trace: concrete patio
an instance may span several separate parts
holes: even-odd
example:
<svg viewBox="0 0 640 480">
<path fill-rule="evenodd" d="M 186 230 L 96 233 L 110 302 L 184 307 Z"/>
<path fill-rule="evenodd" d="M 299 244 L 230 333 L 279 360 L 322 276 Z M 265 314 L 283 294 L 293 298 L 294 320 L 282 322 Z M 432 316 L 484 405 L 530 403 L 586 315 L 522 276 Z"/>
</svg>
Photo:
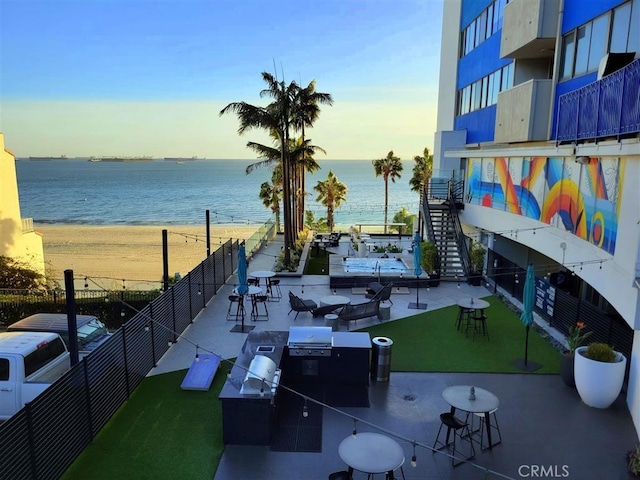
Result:
<svg viewBox="0 0 640 480">
<path fill-rule="evenodd" d="M 395 472 L 396 478 L 416 479 L 566 478 L 602 480 L 626 478 L 625 453 L 639 442 L 622 394 L 611 408 L 604 410 L 591 408 L 582 403 L 576 391 L 564 385 L 558 375 L 513 374 L 419 373 L 391 372 L 390 382 L 372 382 L 369 390 L 370 408 L 324 409 L 322 423 L 322 453 L 287 453 L 270 451 L 269 447 L 227 445 L 214 480 L 258 479 L 263 480 L 305 478 L 323 480 L 332 472 L 347 469 L 336 450 L 341 440 L 351 434 L 353 421 L 349 415 L 363 420 L 358 426 L 358 432 L 381 430 L 391 436 L 395 436 L 403 448 L 406 460 L 402 469 Z M 498 415 L 503 442 L 490 451 L 478 452 L 471 462 L 453 469 L 450 457 L 430 450 L 440 425 L 439 413 L 450 410 L 441 393 L 448 385 L 472 385 L 492 391 L 500 400 Z M 182 335 L 206 351 L 213 352 L 225 358 L 237 357 L 248 334 L 230 332 L 237 322 L 226 320 L 228 297 L 238 280 L 233 276 Z M 253 322 L 247 317 L 246 324 L 258 330 L 287 331 L 293 323 L 294 314 L 289 315 L 288 291 L 320 303 L 320 298 L 335 293 L 329 288 L 329 276 L 306 276 L 299 277 L 281 277 L 282 300 L 268 302 L 269 320 Z M 490 296 L 486 288 L 444 282 L 434 289 L 420 288 L 419 303 L 428 303 L 427 312 L 455 304 L 461 298 Z M 149 375 L 185 369 L 191 365 L 195 354 L 194 345 L 186 341 L 177 341 Z M 410 288 L 408 294 L 393 294 L 390 321 L 396 321 L 425 311 L 409 309 L 408 305 L 416 300 L 416 288 Z M 248 270 L 270 270 L 281 246 L 278 242 L 271 242 L 249 262 Z M 294 325 L 324 325 L 324 318 L 313 318 L 310 313 L 300 313 Z M 354 303 L 365 301 L 364 296 L 345 288 L 334 292 L 347 297 Z M 379 319 L 357 320 L 356 329 L 377 324 Z M 414 452 L 412 442 L 416 442 L 417 467 L 413 468 L 409 461 Z M 367 478 L 364 473 L 355 472 L 354 479 Z"/>
</svg>

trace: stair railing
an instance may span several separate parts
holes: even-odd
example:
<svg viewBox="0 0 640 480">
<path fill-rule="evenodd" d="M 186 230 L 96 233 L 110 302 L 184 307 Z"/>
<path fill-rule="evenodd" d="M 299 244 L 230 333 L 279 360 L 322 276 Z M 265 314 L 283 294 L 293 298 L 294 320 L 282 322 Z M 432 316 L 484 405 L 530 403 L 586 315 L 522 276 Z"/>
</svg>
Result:
<svg viewBox="0 0 640 480">
<path fill-rule="evenodd" d="M 453 179 L 449 183 L 450 187 L 449 192 L 448 204 L 449 208 L 449 214 L 452 220 L 456 237 L 456 242 L 465 274 L 465 276 L 469 276 L 471 263 L 470 256 L 469 247 L 466 241 L 466 236 L 464 235 L 458 215 L 458 210 L 456 206 L 456 194 L 459 194 L 459 183 L 464 183 Z"/>
</svg>

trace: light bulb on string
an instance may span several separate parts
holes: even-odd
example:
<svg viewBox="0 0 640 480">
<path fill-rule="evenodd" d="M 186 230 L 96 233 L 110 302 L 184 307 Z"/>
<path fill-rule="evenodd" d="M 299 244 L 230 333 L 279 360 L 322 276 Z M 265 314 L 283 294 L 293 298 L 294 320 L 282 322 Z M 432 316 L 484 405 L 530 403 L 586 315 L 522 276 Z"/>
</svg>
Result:
<svg viewBox="0 0 640 480">
<path fill-rule="evenodd" d="M 195 358 L 195 362 L 199 362 L 200 361 L 199 354 L 199 347 L 196 343 L 196 351 Z"/>
<path fill-rule="evenodd" d="M 125 280 L 124 278 L 122 281 L 122 289 L 124 290 L 126 289 Z"/>
<path fill-rule="evenodd" d="M 85 275 L 84 280 L 84 288 L 87 289 L 88 287 L 88 279 Z"/>
<path fill-rule="evenodd" d="M 302 414 L 304 418 L 307 418 L 309 414 L 308 409 L 307 400 L 305 397 L 305 405 L 304 403 Z"/>
<path fill-rule="evenodd" d="M 417 468 L 417 462 L 416 449 L 416 445 L 414 441 L 413 444 L 413 454 L 411 458 L 411 466 L 415 468 L 416 466 Z"/>
<path fill-rule="evenodd" d="M 121 317 L 125 317 L 125 311 L 126 310 L 122 309 L 120 315 Z"/>
<path fill-rule="evenodd" d="M 357 433 L 357 421 L 355 418 L 353 419 L 354 425 L 352 432 L 352 436 L 355 437 L 356 437 Z"/>
<path fill-rule="evenodd" d="M 264 397 L 265 393 L 264 388 L 264 379 L 262 379 L 262 381 L 259 395 L 261 396 L 259 397 Z"/>
</svg>

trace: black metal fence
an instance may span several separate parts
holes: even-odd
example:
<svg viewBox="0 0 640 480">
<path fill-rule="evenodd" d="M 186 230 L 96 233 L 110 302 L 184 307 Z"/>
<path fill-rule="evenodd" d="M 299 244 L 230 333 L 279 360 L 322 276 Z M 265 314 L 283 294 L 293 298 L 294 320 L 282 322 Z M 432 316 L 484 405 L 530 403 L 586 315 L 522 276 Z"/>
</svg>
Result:
<svg viewBox="0 0 640 480">
<path fill-rule="evenodd" d="M 59 478 L 125 401 L 176 339 L 177 335 L 183 332 L 233 272 L 237 264 L 238 241 L 229 240 L 173 286 L 152 301 L 115 332 L 108 341 L 82 360 L 49 388 L 0 426 L 0 477 L 13 480 L 30 479 L 42 480 Z M 127 301 L 120 301 L 121 306 L 129 308 Z"/>
<path fill-rule="evenodd" d="M 602 342 L 610 344 L 630 360 L 633 342 L 633 331 L 623 319 L 616 315 L 610 315 L 588 302 L 577 297 L 575 285 L 568 285 L 568 291 L 553 286 L 548 279 L 536 278 L 538 288 L 536 303 L 534 310 L 553 327 L 567 336 L 569 327 L 574 325 L 578 322 L 583 322 L 588 326 L 587 330 L 592 332 L 588 342 Z M 526 270 L 489 249 L 487 276 L 493 283 L 495 289 L 499 287 L 518 300 L 522 301 Z M 544 290 L 551 289 L 553 293 L 552 298 L 545 298 Z M 627 371 L 630 366 L 627 362 Z"/>
</svg>

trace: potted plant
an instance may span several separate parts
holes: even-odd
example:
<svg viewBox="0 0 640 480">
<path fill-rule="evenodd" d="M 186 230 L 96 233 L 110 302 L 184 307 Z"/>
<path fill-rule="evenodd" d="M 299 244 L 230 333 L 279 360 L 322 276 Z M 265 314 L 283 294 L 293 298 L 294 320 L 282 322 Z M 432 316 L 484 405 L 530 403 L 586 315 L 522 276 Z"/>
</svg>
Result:
<svg viewBox="0 0 640 480">
<path fill-rule="evenodd" d="M 567 337 L 568 350 L 562 355 L 561 362 L 561 377 L 566 386 L 575 387 L 574 372 L 574 366 L 575 350 L 583 344 L 584 340 L 593 332 L 585 332 L 584 329 L 585 325 L 584 322 L 578 322 L 574 325 L 569 327 L 569 333 Z"/>
<path fill-rule="evenodd" d="M 470 253 L 471 270 L 469 276 L 469 284 L 476 286 L 480 286 L 482 282 L 482 272 L 483 272 L 486 249 L 481 243 L 472 241 L 470 247 L 469 253 Z"/>
<path fill-rule="evenodd" d="M 579 347 L 575 349 L 574 373 L 576 388 L 583 402 L 589 406 L 597 408 L 608 408 L 617 398 L 622 388 L 627 361 L 626 357 L 606 343 L 593 342 L 587 347 Z"/>
<path fill-rule="evenodd" d="M 440 282 L 440 276 L 438 267 L 439 259 L 436 245 L 430 241 L 425 241 L 420 244 L 421 252 L 421 265 L 423 269 L 429 277 L 429 287 L 437 287 Z"/>
</svg>

